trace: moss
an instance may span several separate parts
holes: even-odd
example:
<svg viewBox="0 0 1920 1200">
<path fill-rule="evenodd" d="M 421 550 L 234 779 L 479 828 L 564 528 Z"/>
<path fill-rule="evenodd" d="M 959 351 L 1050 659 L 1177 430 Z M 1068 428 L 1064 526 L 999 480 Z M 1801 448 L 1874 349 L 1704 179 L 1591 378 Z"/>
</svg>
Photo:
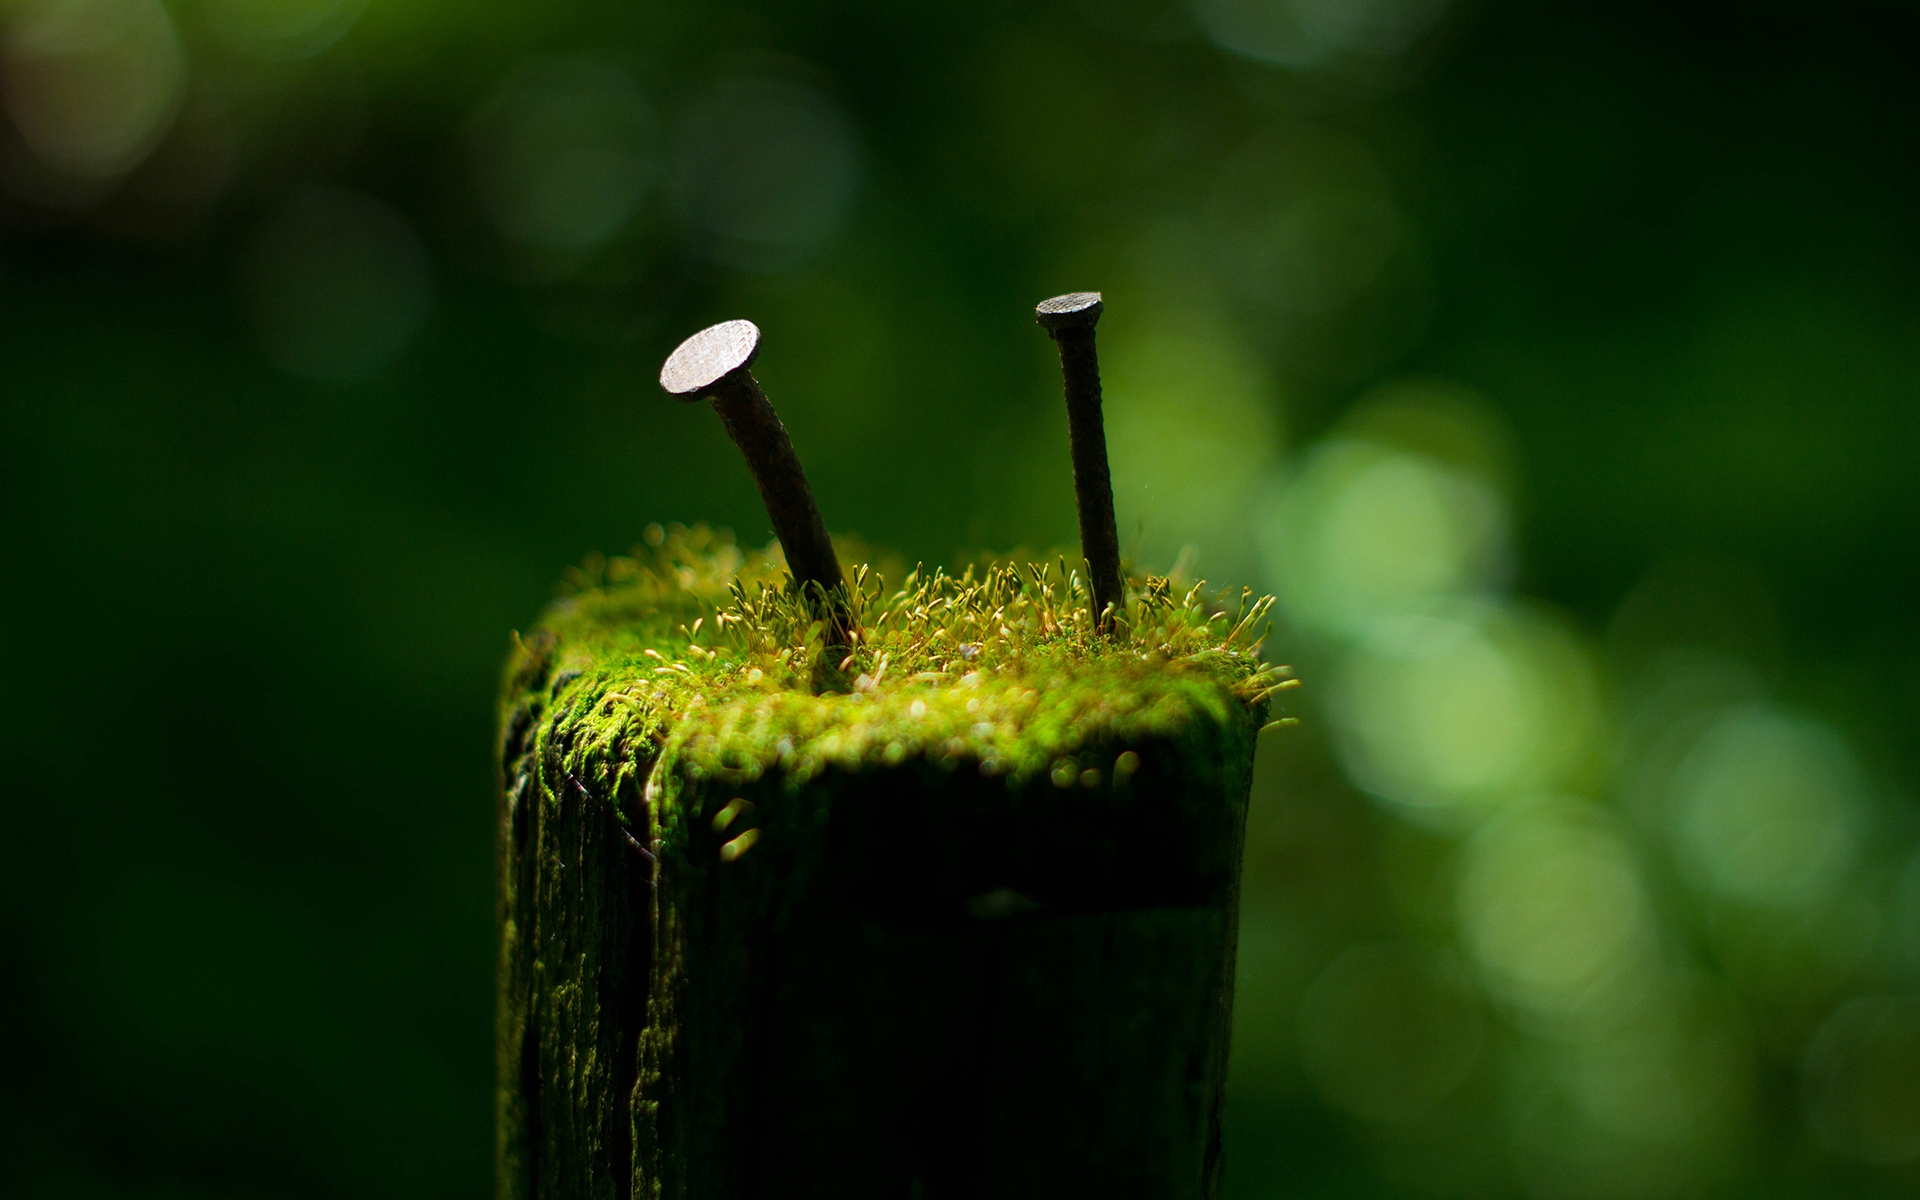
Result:
<svg viewBox="0 0 1920 1200">
<path fill-rule="evenodd" d="M 1231 986 L 1240 845 L 1255 737 L 1271 695 L 1294 681 L 1258 653 L 1268 602 L 1244 594 L 1224 608 L 1156 577 L 1135 581 L 1117 638 L 1095 634 L 1085 584 L 1063 563 L 907 572 L 898 586 L 856 566 L 845 597 L 862 633 L 830 662 L 822 625 L 790 590 L 777 553 L 744 552 L 722 533 L 656 527 L 632 556 L 586 562 L 509 659 L 502 715 L 499 1147 L 502 1197 L 824 1195 L 1120 1193 L 1214 1195 Z M 1065 1112 L 1081 1123 L 1057 1139 L 1023 1133 L 1059 1128 Z"/>
<path fill-rule="evenodd" d="M 676 804 L 679 782 L 689 779 L 744 782 L 775 772 L 795 791 L 829 768 L 848 770 L 920 761 L 1002 777 L 1015 788 L 1044 773 L 1060 786 L 1125 786 L 1129 765 L 1124 749 L 1109 758 L 1087 755 L 1087 748 L 1177 737 L 1196 720 L 1214 726 L 1258 718 L 1271 694 L 1294 683 L 1287 668 L 1261 662 L 1260 644 L 1271 599 L 1245 593 L 1229 608 L 1207 603 L 1198 584 L 1179 595 L 1164 577 L 1136 580 L 1117 639 L 1095 634 L 1084 579 L 1064 563 L 969 567 L 957 577 L 915 568 L 896 589 L 866 565 L 852 570 L 848 598 L 862 628 L 850 656 L 824 663 L 823 627 L 789 589 L 778 552 L 742 551 L 724 531 L 655 527 L 631 556 L 591 560 L 568 574 L 567 589 L 510 657 L 502 725 L 510 743 L 529 735 L 559 752 L 560 786 L 584 786 L 615 798 L 628 832 L 655 854 L 674 845 L 688 821 Z M 514 762 L 523 747 L 508 744 L 502 761 Z"/>
</svg>

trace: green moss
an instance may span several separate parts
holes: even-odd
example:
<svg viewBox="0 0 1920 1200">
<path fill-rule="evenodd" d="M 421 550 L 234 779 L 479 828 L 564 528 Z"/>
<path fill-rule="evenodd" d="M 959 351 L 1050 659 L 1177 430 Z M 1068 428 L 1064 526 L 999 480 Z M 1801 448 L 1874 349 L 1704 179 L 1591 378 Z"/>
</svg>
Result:
<svg viewBox="0 0 1920 1200">
<path fill-rule="evenodd" d="M 954 576 L 913 570 L 893 587 L 867 566 L 854 567 L 845 597 L 861 635 L 835 651 L 773 554 L 744 552 L 723 534 L 658 528 L 631 557 L 589 560 L 511 655 L 502 715 L 499 1106 L 502 1196 L 903 1195 L 917 1178 L 934 1194 L 1205 1193 L 1217 1176 L 1240 850 L 1256 735 L 1272 693 L 1294 681 L 1258 654 L 1268 603 L 1245 594 L 1223 608 L 1154 577 L 1135 582 L 1116 638 L 1095 634 L 1085 586 L 1067 566 L 982 564 Z"/>
<path fill-rule="evenodd" d="M 680 843 L 687 822 L 677 797 L 686 780 L 753 781 L 772 773 L 796 790 L 826 770 L 924 763 L 1004 778 L 1016 788 L 1045 773 L 1060 787 L 1124 788 L 1130 764 L 1123 747 L 1146 740 L 1177 740 L 1194 725 L 1218 727 L 1262 719 L 1269 695 L 1293 683 L 1286 668 L 1262 663 L 1259 643 L 1271 601 L 1245 593 L 1229 608 L 1205 603 L 1199 586 L 1178 595 L 1162 577 L 1136 580 L 1117 639 L 1095 634 L 1084 580 L 1064 563 L 970 567 L 957 577 L 915 569 L 894 589 L 864 564 L 851 570 L 848 599 L 862 629 L 851 653 L 839 662 L 823 662 L 823 627 L 789 589 L 777 552 L 742 551 L 724 531 L 655 528 L 632 556 L 588 560 L 530 634 L 516 640 L 503 700 L 504 763 L 531 749 L 559 771 L 541 771 L 542 791 L 577 785 L 610 797 L 633 837 L 654 852 Z"/>
</svg>

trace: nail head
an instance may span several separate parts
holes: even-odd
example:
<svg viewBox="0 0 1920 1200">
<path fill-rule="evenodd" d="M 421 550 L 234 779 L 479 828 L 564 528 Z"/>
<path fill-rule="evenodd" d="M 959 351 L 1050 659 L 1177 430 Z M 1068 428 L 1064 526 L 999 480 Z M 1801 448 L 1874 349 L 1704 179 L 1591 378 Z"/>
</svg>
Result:
<svg viewBox="0 0 1920 1200">
<path fill-rule="evenodd" d="M 1050 330 L 1093 326 L 1098 320 L 1103 308 L 1101 293 L 1096 292 L 1076 292 L 1049 298 L 1036 306 L 1036 319 L 1041 326 Z"/>
<path fill-rule="evenodd" d="M 666 392 L 686 401 L 697 400 L 707 395 L 714 384 L 733 372 L 749 365 L 757 354 L 761 331 L 749 320 L 732 320 L 708 327 L 684 340 L 668 358 L 661 369 L 660 384 Z"/>
</svg>

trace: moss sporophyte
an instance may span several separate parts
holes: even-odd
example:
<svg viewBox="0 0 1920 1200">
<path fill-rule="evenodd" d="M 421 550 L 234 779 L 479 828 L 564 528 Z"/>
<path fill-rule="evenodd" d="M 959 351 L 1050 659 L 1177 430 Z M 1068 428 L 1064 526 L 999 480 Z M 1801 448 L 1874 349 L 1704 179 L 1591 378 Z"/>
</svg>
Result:
<svg viewBox="0 0 1920 1200">
<path fill-rule="evenodd" d="M 1128 595 L 1117 638 L 1101 637 L 1094 626 L 1085 579 L 1063 563 L 968 567 L 958 577 L 916 569 L 892 590 L 874 570 L 858 565 L 836 596 L 858 620 L 853 646 L 833 665 L 846 690 L 815 694 L 829 631 L 791 587 L 777 546 L 744 552 L 725 531 L 658 527 L 630 556 L 591 560 L 569 575 L 570 588 L 528 636 L 515 636 L 503 716 L 505 761 L 517 759 L 527 737 L 566 750 L 541 788 L 583 785 L 616 799 L 629 833 L 651 853 L 677 840 L 693 819 L 677 802 L 680 780 L 747 781 L 775 774 L 795 791 L 830 767 L 849 772 L 913 760 L 1005 778 L 1015 787 L 1040 774 L 1062 788 L 1125 789 L 1136 753 L 1096 749 L 1180 736 L 1184 725 L 1258 724 L 1273 693 L 1298 684 L 1287 667 L 1262 662 L 1260 642 L 1272 600 L 1245 593 L 1230 609 L 1206 603 L 1200 584 L 1178 594 L 1164 577 L 1143 577 Z"/>
</svg>

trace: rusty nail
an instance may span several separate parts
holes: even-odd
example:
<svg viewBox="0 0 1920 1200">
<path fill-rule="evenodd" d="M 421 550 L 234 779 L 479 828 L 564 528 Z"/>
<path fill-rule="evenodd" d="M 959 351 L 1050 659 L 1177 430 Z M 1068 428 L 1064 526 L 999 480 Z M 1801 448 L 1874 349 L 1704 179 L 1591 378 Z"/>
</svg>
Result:
<svg viewBox="0 0 1920 1200">
<path fill-rule="evenodd" d="M 760 330 L 749 320 L 733 320 L 709 327 L 684 340 L 666 360 L 659 375 L 662 388 L 684 402 L 710 398 L 727 431 L 747 461 L 796 583 L 830 626 L 830 642 L 842 646 L 855 627 L 846 603 L 843 574 L 808 482 L 786 430 L 750 370 L 760 345 Z"/>
<path fill-rule="evenodd" d="M 1082 550 L 1089 567 L 1092 608 L 1099 630 L 1112 633 L 1115 615 L 1123 611 L 1125 594 L 1104 429 L 1101 391 L 1094 328 L 1104 308 L 1099 292 L 1082 292 L 1053 297 L 1036 306 L 1036 319 L 1057 343 L 1061 359 Z"/>
</svg>

